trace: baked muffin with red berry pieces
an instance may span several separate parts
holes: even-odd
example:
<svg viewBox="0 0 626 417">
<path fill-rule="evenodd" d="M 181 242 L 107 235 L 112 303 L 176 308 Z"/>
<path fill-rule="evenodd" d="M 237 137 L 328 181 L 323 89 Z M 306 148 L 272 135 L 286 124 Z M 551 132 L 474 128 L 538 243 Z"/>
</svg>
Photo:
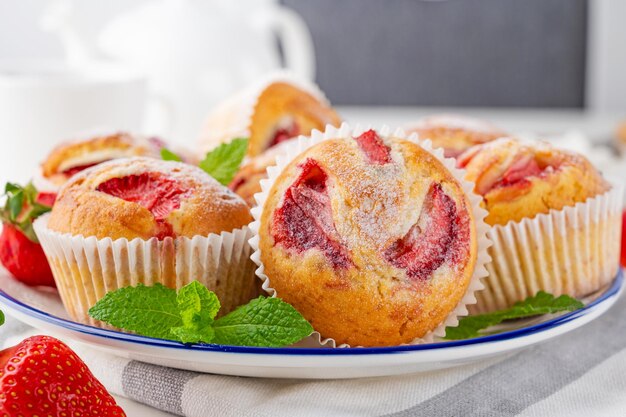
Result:
<svg viewBox="0 0 626 417">
<path fill-rule="evenodd" d="M 578 154 L 555 148 L 546 142 L 520 141 L 509 138 L 503 138 L 472 148 L 457 159 L 458 165 L 466 170 L 466 179 L 475 182 L 475 191 L 483 197 L 483 204 L 489 213 L 486 220 L 492 226 L 490 237 L 494 243 L 490 250 L 493 261 L 488 267 L 490 275 L 485 281 L 487 288 L 478 295 L 478 303 L 471 308 L 477 312 L 492 311 L 508 307 L 541 290 L 557 295 L 566 294 L 576 297 L 587 295 L 609 283 L 616 274 L 619 249 L 619 236 L 621 189 L 608 183 L 586 158 Z"/>
<path fill-rule="evenodd" d="M 273 77 L 269 82 L 265 80 L 252 86 L 228 99 L 218 106 L 208 117 L 200 137 L 200 150 L 206 153 L 220 144 L 239 137 L 249 138 L 248 156 L 255 156 L 285 140 L 301 135 L 308 135 L 314 129 L 323 130 L 327 124 L 338 126 L 342 121 L 323 94 L 316 86 L 291 77 Z"/>
<path fill-rule="evenodd" d="M 224 313 L 247 301 L 256 294 L 256 284 L 247 241 L 250 234 L 247 226 L 252 218 L 244 201 L 199 168 L 182 163 L 142 157 L 134 157 L 105 162 L 73 176 L 61 189 L 51 213 L 35 222 L 35 229 L 49 261 L 65 306 L 73 318 L 82 322 L 91 322 L 87 310 L 109 291 L 131 285 L 160 283 L 171 288 L 179 288 L 196 279 L 218 295 Z"/>
<path fill-rule="evenodd" d="M 421 139 L 431 139 L 434 148 L 443 148 L 446 157 L 456 157 L 472 146 L 479 144 L 488 142 L 507 135 L 504 131 L 487 121 L 467 116 L 447 114 L 440 114 L 424 118 L 416 123 L 406 126 L 407 133 L 417 132 Z"/>
<path fill-rule="evenodd" d="M 83 139 L 62 143 L 52 150 L 41 165 L 41 174 L 43 178 L 57 187 L 62 185 L 73 175 L 87 168 L 113 159 L 137 156 L 142 156 L 160 159 L 160 151 L 166 145 L 161 139 L 154 137 L 149 138 L 135 135 L 125 132 L 115 132 L 108 134 L 102 134 Z"/>
<path fill-rule="evenodd" d="M 502 138 L 495 141 L 473 148 L 458 158 L 458 166 L 467 170 L 466 178 L 476 184 L 475 191 L 483 196 L 485 208 L 490 212 L 486 220 L 490 224 L 505 224 L 511 221 L 517 222 L 525 218 L 531 218 L 540 213 L 548 213 L 551 209 L 559 210 L 608 191 L 612 187 L 584 156 L 575 153 L 557 149 L 544 142 L 526 142 L 508 138 Z"/>
<path fill-rule="evenodd" d="M 442 325 L 452 315 L 456 317 L 475 275 L 479 248 L 475 212 L 478 202 L 473 205 L 460 179 L 437 157 L 418 144 L 406 139 L 370 130 L 359 135 L 347 134 L 321 141 L 300 153 L 285 166 L 264 192 L 258 219 L 258 260 L 262 267 L 258 271 L 277 295 L 294 306 L 323 337 L 332 338 L 338 343 L 356 346 L 382 346 L 414 343 Z"/>
</svg>

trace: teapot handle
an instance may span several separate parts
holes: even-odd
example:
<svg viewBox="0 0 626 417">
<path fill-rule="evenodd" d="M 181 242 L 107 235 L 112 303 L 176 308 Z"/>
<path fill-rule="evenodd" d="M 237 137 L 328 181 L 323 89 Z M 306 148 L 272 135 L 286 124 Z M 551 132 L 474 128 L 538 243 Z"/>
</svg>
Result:
<svg viewBox="0 0 626 417">
<path fill-rule="evenodd" d="M 284 6 L 280 6 L 276 8 L 274 15 L 275 19 L 275 27 L 283 48 L 286 67 L 298 75 L 310 80 L 314 80 L 316 66 L 313 41 L 310 31 L 301 16 L 294 11 Z"/>
</svg>

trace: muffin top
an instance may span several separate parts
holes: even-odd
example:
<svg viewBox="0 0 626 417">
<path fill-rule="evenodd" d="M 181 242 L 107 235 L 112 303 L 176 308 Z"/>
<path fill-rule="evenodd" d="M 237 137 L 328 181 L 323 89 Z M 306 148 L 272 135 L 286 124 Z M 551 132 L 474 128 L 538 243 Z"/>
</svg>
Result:
<svg viewBox="0 0 626 417">
<path fill-rule="evenodd" d="M 261 214 L 259 247 L 265 271 L 278 295 L 301 312 L 324 337 L 332 337 L 339 343 L 367 346 L 398 345 L 421 337 L 438 326 L 452 311 L 464 295 L 473 272 L 477 253 L 476 234 L 470 202 L 456 178 L 437 158 L 413 142 L 395 137 L 382 138 L 371 129 L 360 136 L 326 140 L 304 151 L 285 167 L 270 189 Z"/>
<path fill-rule="evenodd" d="M 243 200 L 197 167 L 178 162 L 160 160 L 142 157 L 134 157 L 109 161 L 85 170 L 71 178 L 60 190 L 48 222 L 48 227 L 57 232 L 101 238 L 149 239 L 153 238 L 206 236 L 212 233 L 219 233 L 243 227 L 251 221 L 249 209 Z"/>
<path fill-rule="evenodd" d="M 472 146 L 494 140 L 500 137 L 506 136 L 506 133 L 491 123 L 480 119 L 459 115 L 442 114 L 431 116 L 423 119 L 416 123 L 407 127 L 407 132 L 411 133 L 415 132 L 419 134 L 420 139 L 431 139 L 434 148 L 443 148 L 446 157 L 456 157 Z"/>
<path fill-rule="evenodd" d="M 221 143 L 227 142 L 237 137 L 249 137 L 248 156 L 255 156 L 284 141 L 299 135 L 308 135 L 314 129 L 323 130 L 327 124 L 339 126 L 341 119 L 320 90 L 316 86 L 291 77 L 271 77 L 271 80 L 264 80 L 251 86 L 226 100 L 213 110 L 206 120 L 199 142 L 201 151 L 209 151 Z"/>
<path fill-rule="evenodd" d="M 571 206 L 609 190 L 609 184 L 584 156 L 578 154 L 557 149 L 545 142 L 521 141 L 510 138 L 502 138 L 491 142 L 471 148 L 458 158 L 458 166 L 467 170 L 466 179 L 475 182 L 475 191 L 483 197 L 484 205 L 489 214 L 485 221 L 492 225 L 501 224 L 533 217 L 540 213 L 548 213 L 550 209 L 559 210 L 567 206 Z"/>
<path fill-rule="evenodd" d="M 57 185 L 62 185 L 73 175 L 87 168 L 112 159 L 136 156 L 147 156 L 160 159 L 160 149 L 165 145 L 160 139 L 137 136 L 124 132 L 117 132 L 109 134 L 99 135 L 84 139 L 63 143 L 54 148 L 41 165 L 43 177 Z"/>
</svg>

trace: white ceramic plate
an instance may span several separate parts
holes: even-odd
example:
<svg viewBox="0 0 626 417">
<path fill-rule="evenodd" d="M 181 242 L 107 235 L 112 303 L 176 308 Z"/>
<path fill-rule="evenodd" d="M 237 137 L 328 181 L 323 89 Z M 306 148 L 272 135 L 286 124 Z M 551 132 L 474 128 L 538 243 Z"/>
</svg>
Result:
<svg viewBox="0 0 626 417">
<path fill-rule="evenodd" d="M 514 351 L 542 342 L 577 328 L 602 315 L 617 299 L 622 290 L 623 278 L 621 270 L 611 285 L 584 300 L 586 305 L 583 309 L 556 316 L 546 316 L 510 323 L 498 330 L 503 332 L 472 339 L 419 345 L 375 348 L 322 348 L 316 347 L 263 348 L 214 345 L 184 345 L 177 342 L 151 338 L 92 327 L 69 321 L 56 291 L 29 288 L 15 281 L 4 271 L 0 269 L 0 305 L 4 312 L 38 329 L 77 341 L 97 350 L 150 363 L 200 372 L 244 376 L 282 378 L 331 379 L 383 376 L 412 373 L 447 368 Z"/>
</svg>

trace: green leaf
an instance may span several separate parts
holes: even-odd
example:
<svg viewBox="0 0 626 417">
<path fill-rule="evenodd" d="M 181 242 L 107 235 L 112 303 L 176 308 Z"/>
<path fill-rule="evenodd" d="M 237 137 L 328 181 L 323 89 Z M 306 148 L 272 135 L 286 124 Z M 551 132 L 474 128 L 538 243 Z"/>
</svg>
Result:
<svg viewBox="0 0 626 417">
<path fill-rule="evenodd" d="M 259 297 L 214 322 L 213 327 L 215 334 L 213 343 L 231 345 L 279 347 L 292 344 L 310 335 L 313 331 L 312 327 L 293 306 L 277 298 Z"/>
<path fill-rule="evenodd" d="M 212 328 L 213 320 L 217 314 L 220 308 L 220 303 L 216 295 L 197 281 L 193 281 L 179 290 L 177 297 L 178 310 L 182 320 L 183 325 L 172 329 L 173 334 L 177 336 L 183 343 L 194 343 L 201 342 L 210 343 L 213 338 L 214 333 Z"/>
<path fill-rule="evenodd" d="M 535 295 L 515 304 L 511 308 L 490 313 L 464 317 L 460 319 L 457 327 L 447 327 L 445 338 L 451 340 L 459 340 L 482 336 L 481 330 L 483 330 L 507 320 L 523 318 L 539 315 L 567 311 L 573 311 L 584 307 L 583 303 L 567 295 L 562 295 L 556 298 L 552 294 L 540 291 Z"/>
<path fill-rule="evenodd" d="M 135 287 L 126 287 L 108 293 L 89 310 L 89 315 L 95 319 L 100 320 L 116 327 L 139 334 L 151 337 L 166 339 L 171 339 L 171 329 L 183 325 L 182 320 L 178 311 L 176 291 L 159 284 L 152 286 L 139 285 Z"/>
<path fill-rule="evenodd" d="M 0 326 L 4 324 L 5 320 L 5 317 L 2 311 L 0 309 Z"/>
<path fill-rule="evenodd" d="M 206 154 L 205 158 L 200 162 L 199 166 L 210 175 L 223 185 L 228 185 L 232 180 L 245 156 L 248 145 L 248 139 L 244 138 L 237 138 L 228 143 L 222 144 L 210 152 Z"/>
<path fill-rule="evenodd" d="M 162 148 L 160 152 L 161 156 L 162 159 L 166 161 L 175 161 L 182 162 L 182 158 L 173 152 L 166 148 Z"/>
<path fill-rule="evenodd" d="M 9 197 L 7 202 L 9 213 L 10 219 L 15 222 L 17 218 L 22 210 L 24 197 L 24 194 L 22 190 L 16 192 L 11 196 Z"/>
<path fill-rule="evenodd" d="M 6 200 L 3 208 L 0 212 L 0 221 L 11 223 L 16 226 L 33 242 L 38 243 L 38 240 L 32 226 L 32 221 L 41 215 L 51 210 L 51 207 L 37 202 L 38 192 L 35 186 L 31 182 L 23 187 L 17 184 L 11 183 L 5 183 L 5 196 Z"/>
</svg>

